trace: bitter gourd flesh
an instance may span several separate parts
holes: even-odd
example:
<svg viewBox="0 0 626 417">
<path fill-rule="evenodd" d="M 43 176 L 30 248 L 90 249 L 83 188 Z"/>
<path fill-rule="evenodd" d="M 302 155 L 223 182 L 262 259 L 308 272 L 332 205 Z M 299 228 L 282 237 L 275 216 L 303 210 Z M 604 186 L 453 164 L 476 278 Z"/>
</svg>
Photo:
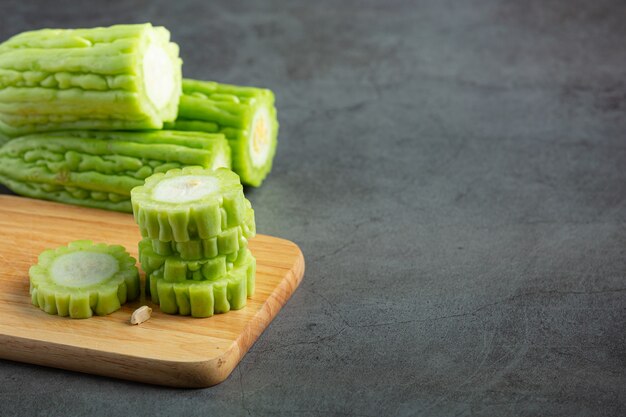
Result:
<svg viewBox="0 0 626 417">
<path fill-rule="evenodd" d="M 140 284 L 138 272 L 133 258 L 120 245 L 95 244 L 87 240 L 71 242 L 66 246 L 44 251 L 40 254 L 36 265 L 31 266 L 29 271 L 31 302 L 47 313 L 74 318 L 87 318 L 93 315 L 107 315 L 119 309 L 122 304 L 135 299 L 139 296 Z"/>
<path fill-rule="evenodd" d="M 165 128 L 170 129 L 224 133 L 229 142 L 232 152 L 232 168 L 241 178 L 241 182 L 247 185 L 259 186 L 270 171 L 277 144 L 278 126 L 273 92 L 267 89 L 237 86 L 207 81 L 183 79 L 182 85 L 183 89 L 178 111 L 178 117 L 174 123 L 165 123 Z"/>
<path fill-rule="evenodd" d="M 247 240 L 255 236 L 256 230 L 254 215 L 254 211 L 250 206 L 250 202 L 246 199 L 247 210 L 245 220 L 240 226 L 224 230 L 215 237 L 207 239 L 190 240 L 186 242 L 164 242 L 157 239 L 148 239 L 151 244 L 152 250 L 155 254 L 163 256 L 178 255 L 184 260 L 190 260 L 207 259 L 212 258 L 221 254 L 227 254 L 231 253 L 239 248 L 247 245 Z"/>
<path fill-rule="evenodd" d="M 170 34 L 167 29 L 147 23 L 85 29 L 45 29 L 21 33 L 0 44 L 0 131 L 11 137 L 37 132 L 74 129 L 125 130 L 162 128 L 164 121 L 172 121 L 176 118 L 178 101 L 181 93 L 181 61 L 178 55 L 178 46 L 170 41 Z"/>
<path fill-rule="evenodd" d="M 173 254 L 165 256 L 157 254 L 153 249 L 149 239 L 143 239 L 139 244 L 139 257 L 142 268 L 146 275 L 161 277 L 168 282 L 177 282 L 187 280 L 216 280 L 224 277 L 229 270 L 245 261 L 246 254 L 248 250 L 246 245 L 238 246 L 238 249 L 227 254 L 220 254 L 210 258 L 203 258 L 195 260 L 186 260 L 177 254 Z"/>
<path fill-rule="evenodd" d="M 145 185 L 132 189 L 131 196 L 134 215 L 142 236 L 164 242 L 187 242 L 191 240 L 206 240 L 218 236 L 223 232 L 233 233 L 234 228 L 244 223 L 249 207 L 243 193 L 243 189 L 238 175 L 228 169 L 209 170 L 198 167 L 187 167 L 180 169 L 173 169 L 163 173 L 155 174 L 145 179 Z"/>
<path fill-rule="evenodd" d="M 143 184 L 145 178 L 155 173 L 164 172 L 173 168 L 191 165 L 211 168 L 228 167 L 230 163 L 230 149 L 223 135 L 194 132 L 162 131 L 123 132 L 109 131 L 68 131 L 35 134 L 13 139 L 0 148 L 0 182 L 18 194 L 67 203 L 112 210 L 131 212 L 130 192 L 132 188 Z"/>
<path fill-rule="evenodd" d="M 245 256 L 245 261 L 231 269 L 223 278 L 211 281 L 207 280 L 198 281 L 194 280 L 185 280 L 177 282 L 167 282 L 163 277 L 151 276 L 149 282 L 152 302 L 160 305 L 161 311 L 170 314 L 190 315 L 194 317 L 209 317 L 215 314 L 243 308 L 246 304 L 246 299 L 254 294 L 255 284 L 256 260 L 249 251 Z"/>
</svg>

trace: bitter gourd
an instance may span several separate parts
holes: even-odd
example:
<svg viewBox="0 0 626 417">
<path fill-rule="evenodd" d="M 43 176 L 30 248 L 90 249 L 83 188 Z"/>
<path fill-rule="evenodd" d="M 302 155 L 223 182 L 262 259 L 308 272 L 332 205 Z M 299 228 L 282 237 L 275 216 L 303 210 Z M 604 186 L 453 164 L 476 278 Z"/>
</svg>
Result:
<svg viewBox="0 0 626 417">
<path fill-rule="evenodd" d="M 159 173 L 146 178 L 145 185 L 132 189 L 131 196 L 134 215 L 142 236 L 164 242 L 187 242 L 191 240 L 206 240 L 218 236 L 223 232 L 230 234 L 245 221 L 249 206 L 243 194 L 243 189 L 238 175 L 228 169 L 209 170 L 198 167 L 186 167 L 181 169 L 172 169 L 165 173 Z"/>
<path fill-rule="evenodd" d="M 224 133 L 230 144 L 232 153 L 232 168 L 241 178 L 242 183 L 253 186 L 259 186 L 270 171 L 277 144 L 278 126 L 273 92 L 267 89 L 237 86 L 207 81 L 200 81 L 189 79 L 182 79 L 183 94 L 180 99 L 178 117 L 174 123 L 165 123 L 165 128 L 170 129 Z"/>
<path fill-rule="evenodd" d="M 247 210 L 245 220 L 240 226 L 223 231 L 215 237 L 207 239 L 190 240 L 186 242 L 164 242 L 157 239 L 148 239 L 155 254 L 163 256 L 178 255 L 184 260 L 190 260 L 207 259 L 212 258 L 221 254 L 228 254 L 239 248 L 247 245 L 247 240 L 255 236 L 256 230 L 254 215 L 254 211 L 250 206 L 250 202 L 246 199 Z"/>
<path fill-rule="evenodd" d="M 66 246 L 44 251 L 39 255 L 38 263 L 29 269 L 31 302 L 47 313 L 74 318 L 87 318 L 93 315 L 107 315 L 119 309 L 122 303 L 136 299 L 139 295 L 140 283 L 135 261 L 122 246 L 116 245 L 94 244 L 90 241 L 75 241 Z"/>
<path fill-rule="evenodd" d="M 170 314 L 190 315 L 194 317 L 209 317 L 215 314 L 243 308 L 246 304 L 246 299 L 254 294 L 256 264 L 256 260 L 248 251 L 245 257 L 245 261 L 231 269 L 223 278 L 211 281 L 207 280 L 200 281 L 192 280 L 185 280 L 177 282 L 168 282 L 162 277 L 151 275 L 149 282 L 152 302 L 160 305 L 161 311 Z"/>
<path fill-rule="evenodd" d="M 226 254 L 219 254 L 210 258 L 202 258 L 195 260 L 186 260 L 177 254 L 173 254 L 165 256 L 157 254 L 153 249 L 149 239 L 143 239 L 139 244 L 139 257 L 142 268 L 146 275 L 150 275 L 164 278 L 166 282 L 177 282 L 185 280 L 215 280 L 223 277 L 235 266 L 239 265 L 246 260 L 247 249 L 247 245 L 239 246 L 237 250 Z"/>
<path fill-rule="evenodd" d="M 130 192 L 132 188 L 143 184 L 145 178 L 155 173 L 164 172 L 172 168 L 190 165 L 212 168 L 226 167 L 230 165 L 230 149 L 223 135 L 172 131 L 119 132 L 113 131 L 66 131 L 35 134 L 13 139 L 0 148 L 0 182 L 15 192 L 26 196 L 104 209 L 131 212 Z"/>
<path fill-rule="evenodd" d="M 147 23 L 85 29 L 45 29 L 21 33 L 0 44 L 0 131 L 12 137 L 35 132 L 76 129 L 124 130 L 137 129 L 161 129 L 164 121 L 173 121 L 176 117 L 178 101 L 181 93 L 181 64 L 178 46 L 170 41 L 170 34 L 167 29 Z"/>
</svg>

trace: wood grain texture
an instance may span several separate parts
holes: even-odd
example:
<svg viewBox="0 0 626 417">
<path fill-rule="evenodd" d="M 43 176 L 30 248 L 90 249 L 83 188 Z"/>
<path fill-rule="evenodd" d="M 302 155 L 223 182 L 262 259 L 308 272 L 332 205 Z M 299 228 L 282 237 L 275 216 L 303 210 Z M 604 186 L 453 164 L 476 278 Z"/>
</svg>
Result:
<svg viewBox="0 0 626 417">
<path fill-rule="evenodd" d="M 77 207 L 13 196 L 0 196 L 0 334 L 0 357 L 7 359 L 154 384 L 183 387 L 207 387 L 225 380 L 244 355 L 294 292 L 304 275 L 304 258 L 298 246 L 287 240 L 260 235 L 250 241 L 250 248 L 257 260 L 256 292 L 243 309 L 204 319 L 167 315 L 143 296 L 141 300 L 128 304 L 109 316 L 78 320 L 49 315 L 30 304 L 28 268 L 35 263 L 40 252 L 79 239 L 124 245 L 135 259 L 140 235 L 131 215 Z M 133 310 L 146 303 L 153 308 L 152 319 L 138 326 L 129 325 L 129 319 Z"/>
</svg>

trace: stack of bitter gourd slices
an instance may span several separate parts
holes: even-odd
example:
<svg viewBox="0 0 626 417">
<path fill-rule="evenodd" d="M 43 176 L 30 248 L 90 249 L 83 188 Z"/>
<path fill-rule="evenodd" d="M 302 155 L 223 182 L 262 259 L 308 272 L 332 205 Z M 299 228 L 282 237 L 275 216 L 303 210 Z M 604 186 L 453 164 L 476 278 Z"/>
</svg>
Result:
<svg viewBox="0 0 626 417">
<path fill-rule="evenodd" d="M 143 238 L 139 244 L 139 259 L 146 276 L 146 291 L 164 313 L 206 317 L 244 307 L 248 296 L 253 296 L 255 284 L 256 261 L 248 248 L 248 240 L 255 235 L 254 211 L 246 198 L 238 175 L 227 169 L 210 170 L 199 167 L 187 167 L 153 175 L 147 178 L 144 185 L 134 188 L 131 192 L 133 212 Z"/>
</svg>

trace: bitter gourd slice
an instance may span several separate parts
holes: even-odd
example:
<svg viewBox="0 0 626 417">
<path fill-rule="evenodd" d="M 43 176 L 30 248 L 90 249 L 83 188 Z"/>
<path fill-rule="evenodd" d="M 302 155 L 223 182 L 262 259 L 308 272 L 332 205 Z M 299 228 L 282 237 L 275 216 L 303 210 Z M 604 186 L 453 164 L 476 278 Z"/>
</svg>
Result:
<svg viewBox="0 0 626 417">
<path fill-rule="evenodd" d="M 119 309 L 122 304 L 135 299 L 139 296 L 140 286 L 138 271 L 135 265 L 135 260 L 120 245 L 95 244 L 90 241 L 85 240 L 72 242 L 65 246 L 45 251 L 40 254 L 36 265 L 31 266 L 29 271 L 31 302 L 47 313 L 74 318 L 87 318 L 93 315 L 107 315 Z"/>
<path fill-rule="evenodd" d="M 250 252 L 246 250 L 245 261 L 232 269 L 223 278 L 213 281 L 203 280 L 205 281 L 186 280 L 175 282 L 168 282 L 163 277 L 152 275 L 149 280 L 150 292 L 153 303 L 160 305 L 161 311 L 170 314 L 190 315 L 194 317 L 209 317 L 213 315 L 243 308 L 246 304 L 247 298 L 254 294 L 256 266 L 256 261 Z"/>
<path fill-rule="evenodd" d="M 0 44 L 0 131 L 12 137 L 36 132 L 75 129 L 125 130 L 162 128 L 164 121 L 173 121 L 176 117 L 178 101 L 181 93 L 181 64 L 178 46 L 170 41 L 170 34 L 167 29 L 147 23 L 85 29 L 45 29 L 21 33 Z"/>
<path fill-rule="evenodd" d="M 244 223 L 248 207 L 239 178 L 235 173 L 228 169 L 209 170 L 198 167 L 186 167 L 181 169 L 170 170 L 164 174 L 159 173 L 146 178 L 145 185 L 132 189 L 131 196 L 134 215 L 142 236 L 166 242 L 187 242 L 191 240 L 206 240 L 217 236 L 224 232 L 232 234 L 235 227 Z"/>
<path fill-rule="evenodd" d="M 165 128 L 170 129 L 225 133 L 232 150 L 232 168 L 240 177 L 243 184 L 254 186 L 259 186 L 270 171 L 277 144 L 278 124 L 274 103 L 275 99 L 272 91 L 267 89 L 237 86 L 207 81 L 183 79 L 182 85 L 183 89 L 178 111 L 178 117 L 174 123 L 165 123 Z"/>
<path fill-rule="evenodd" d="M 243 245 L 238 245 L 236 250 L 226 254 L 219 254 L 210 258 L 204 258 L 192 260 L 183 259 L 179 254 L 161 255 L 155 252 L 149 239 L 144 238 L 139 244 L 139 257 L 142 268 L 146 275 L 162 276 L 168 282 L 176 282 L 186 280 L 215 280 L 221 278 L 230 270 L 235 266 L 241 264 L 245 259 L 247 251 L 247 244 Z"/>
<path fill-rule="evenodd" d="M 13 139 L 0 148 L 0 182 L 15 192 L 26 196 L 104 209 L 131 212 L 130 192 L 132 188 L 143 184 L 145 178 L 156 172 L 163 172 L 173 168 L 190 165 L 198 165 L 210 168 L 228 167 L 230 163 L 230 149 L 223 135 L 172 131 L 119 132 L 115 131 L 68 131 L 35 134 Z"/>
<path fill-rule="evenodd" d="M 212 258 L 221 254 L 228 254 L 229 248 L 234 248 L 238 244 L 239 247 L 247 246 L 247 240 L 255 236 L 256 230 L 254 216 L 254 210 L 250 207 L 248 207 L 246 217 L 244 223 L 237 227 L 237 233 L 225 231 L 223 231 L 217 236 L 209 239 L 199 240 L 190 240 L 186 242 L 164 242 L 157 239 L 147 239 L 151 242 L 153 253 L 163 256 L 178 255 L 184 260 L 190 260 L 207 259 Z M 246 204 L 249 206 L 250 202 L 246 199 Z M 238 242 L 234 239 L 237 238 Z"/>
</svg>

